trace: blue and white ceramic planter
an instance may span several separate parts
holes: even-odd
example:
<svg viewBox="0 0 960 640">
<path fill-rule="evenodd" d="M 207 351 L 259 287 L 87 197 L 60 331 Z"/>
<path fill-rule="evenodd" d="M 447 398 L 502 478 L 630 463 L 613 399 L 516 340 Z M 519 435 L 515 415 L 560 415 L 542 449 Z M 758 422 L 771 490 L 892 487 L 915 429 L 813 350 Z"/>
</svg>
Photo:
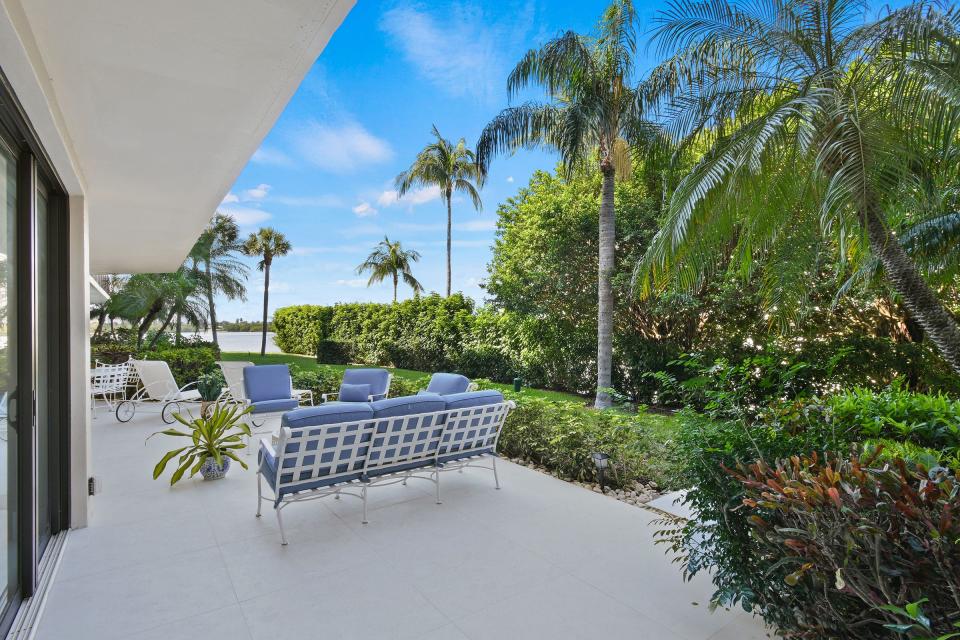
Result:
<svg viewBox="0 0 960 640">
<path fill-rule="evenodd" d="M 230 459 L 226 457 L 223 457 L 223 465 L 217 465 L 214 457 L 208 457 L 201 467 L 200 472 L 204 480 L 215 480 L 224 478 L 230 466 Z"/>
</svg>

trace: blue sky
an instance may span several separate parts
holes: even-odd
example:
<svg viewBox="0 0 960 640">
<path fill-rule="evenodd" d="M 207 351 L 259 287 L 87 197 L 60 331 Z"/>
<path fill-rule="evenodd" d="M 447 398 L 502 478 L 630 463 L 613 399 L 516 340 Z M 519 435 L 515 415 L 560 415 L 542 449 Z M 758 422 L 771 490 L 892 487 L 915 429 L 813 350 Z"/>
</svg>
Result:
<svg viewBox="0 0 960 640">
<path fill-rule="evenodd" d="M 397 201 L 392 182 L 429 140 L 433 123 L 449 139 L 465 138 L 472 146 L 485 124 L 507 104 L 505 77 L 525 51 L 568 29 L 590 33 L 609 0 L 504 0 L 480 2 L 359 0 L 320 56 L 272 130 L 239 177 L 220 209 L 235 216 L 244 235 L 266 224 L 284 232 L 294 247 L 293 254 L 276 260 L 271 273 L 270 310 L 293 304 L 391 300 L 390 283 L 366 288 L 366 278 L 353 271 L 384 234 L 423 254 L 413 273 L 429 292 L 445 290 L 445 208 L 436 191 L 415 191 Z M 495 160 L 482 195 L 484 206 L 479 214 L 463 198 L 454 202 L 453 287 L 480 301 L 494 237 L 497 206 L 526 184 L 534 170 L 554 168 L 556 158 L 546 152 L 525 150 Z M 247 301 L 219 301 L 218 316 L 225 320 L 259 318 L 262 306 L 262 274 L 252 270 Z M 641 33 L 648 31 L 656 8 L 664 3 L 636 2 Z M 654 53 L 641 46 L 640 72 L 652 65 Z M 410 289 L 401 288 L 400 297 L 410 297 Z"/>
<path fill-rule="evenodd" d="M 429 140 L 433 123 L 449 139 L 465 138 L 472 146 L 485 124 L 506 105 L 505 78 L 522 53 L 566 29 L 590 31 L 606 4 L 605 0 L 558 2 L 511 0 L 469 3 L 359 0 L 321 55 L 272 130 L 239 177 L 220 209 L 235 216 L 244 234 L 269 224 L 288 235 L 295 253 L 275 261 L 271 274 L 270 310 L 292 304 L 391 300 L 390 284 L 366 288 L 366 278 L 353 272 L 384 234 L 423 254 L 414 273 L 428 291 L 443 291 L 445 284 L 445 207 L 435 191 L 416 191 L 397 201 L 392 182 Z M 478 214 L 466 200 L 454 201 L 453 287 L 480 301 L 484 295 L 478 284 L 485 276 L 494 236 L 497 206 L 525 184 L 535 169 L 552 169 L 556 160 L 548 153 L 522 150 L 516 156 L 497 158 L 482 194 L 484 208 Z M 223 319 L 259 318 L 262 301 L 262 274 L 252 271 L 247 301 L 219 301 L 218 316 Z M 653 10 L 641 8 L 644 25 Z M 411 296 L 410 289 L 400 289 L 401 297 Z"/>
</svg>

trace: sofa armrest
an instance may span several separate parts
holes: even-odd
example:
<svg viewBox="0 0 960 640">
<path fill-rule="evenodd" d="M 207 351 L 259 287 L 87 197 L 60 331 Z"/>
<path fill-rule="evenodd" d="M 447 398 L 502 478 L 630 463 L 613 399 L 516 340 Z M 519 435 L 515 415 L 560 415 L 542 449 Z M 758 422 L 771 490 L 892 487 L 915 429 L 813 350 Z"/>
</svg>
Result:
<svg viewBox="0 0 960 640">
<path fill-rule="evenodd" d="M 389 393 L 385 392 L 384 393 L 376 394 L 370 394 L 368 397 L 368 401 L 372 402 L 379 399 L 386 399 Z"/>
</svg>

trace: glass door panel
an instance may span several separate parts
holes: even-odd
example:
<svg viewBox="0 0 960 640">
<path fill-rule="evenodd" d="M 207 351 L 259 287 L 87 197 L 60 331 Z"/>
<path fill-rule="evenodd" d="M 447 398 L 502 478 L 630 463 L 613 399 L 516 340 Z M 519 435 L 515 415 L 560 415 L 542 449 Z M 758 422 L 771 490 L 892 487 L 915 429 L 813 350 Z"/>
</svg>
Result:
<svg viewBox="0 0 960 640">
<path fill-rule="evenodd" d="M 0 140 L 0 587 L 0 616 L 5 611 L 13 594 L 18 591 L 17 532 L 18 519 L 17 496 L 18 459 L 17 432 L 9 423 L 15 408 L 17 369 L 16 299 L 17 295 L 15 263 L 17 196 L 17 156 Z"/>
</svg>

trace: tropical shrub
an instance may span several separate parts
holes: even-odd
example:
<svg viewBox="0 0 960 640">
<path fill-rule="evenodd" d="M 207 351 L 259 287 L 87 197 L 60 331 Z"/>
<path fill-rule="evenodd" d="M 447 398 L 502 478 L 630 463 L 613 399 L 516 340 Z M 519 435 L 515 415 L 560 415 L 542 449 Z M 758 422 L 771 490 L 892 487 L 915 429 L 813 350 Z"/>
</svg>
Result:
<svg viewBox="0 0 960 640">
<path fill-rule="evenodd" d="M 956 631 L 960 622 L 960 520 L 954 516 L 960 504 L 960 475 L 941 467 L 910 466 L 899 457 L 887 463 L 878 462 L 879 450 L 867 456 L 793 456 L 770 466 L 762 461 L 739 465 L 730 475 L 743 486 L 742 509 L 752 531 L 758 557 L 776 559 L 775 569 L 769 578 L 782 580 L 795 616 L 795 625 L 784 629 L 791 637 L 830 638 L 930 637 Z M 922 623 L 914 603 L 923 602 Z"/>
<path fill-rule="evenodd" d="M 289 365 L 293 388 L 309 390 L 313 392 L 315 402 L 319 402 L 322 394 L 338 392 L 341 384 L 342 374 L 333 368 L 323 367 L 309 370 L 303 369 L 295 365 Z"/>
</svg>

